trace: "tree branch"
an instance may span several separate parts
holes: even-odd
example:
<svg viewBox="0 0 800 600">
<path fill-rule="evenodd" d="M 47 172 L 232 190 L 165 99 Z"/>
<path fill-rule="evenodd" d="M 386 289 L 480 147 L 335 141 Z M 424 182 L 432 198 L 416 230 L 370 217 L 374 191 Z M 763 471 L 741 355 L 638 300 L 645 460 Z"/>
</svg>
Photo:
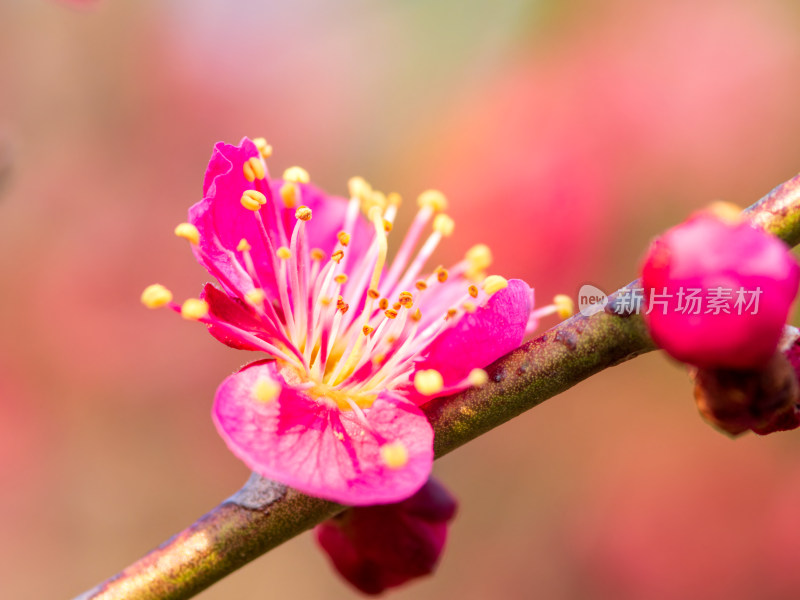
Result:
<svg viewBox="0 0 800 600">
<path fill-rule="evenodd" d="M 253 475 L 241 490 L 181 532 L 114 577 L 80 596 L 75 600 L 176 600 L 189 598 L 255 558 L 345 509 L 337 504 L 308 496 L 281 484 Z M 614 309 L 618 293 L 610 297 L 606 310 L 588 317 L 577 314 L 499 360 L 488 368 L 489 382 L 484 386 L 430 402 L 424 408 L 435 430 L 434 452 L 438 458 L 597 373 L 655 348 L 639 315 L 619 315 Z M 753 223 L 792 245 L 800 243 L 800 179 L 800 174 L 775 189 L 745 211 Z M 626 288 L 633 289 L 639 285 L 634 281 Z"/>
</svg>

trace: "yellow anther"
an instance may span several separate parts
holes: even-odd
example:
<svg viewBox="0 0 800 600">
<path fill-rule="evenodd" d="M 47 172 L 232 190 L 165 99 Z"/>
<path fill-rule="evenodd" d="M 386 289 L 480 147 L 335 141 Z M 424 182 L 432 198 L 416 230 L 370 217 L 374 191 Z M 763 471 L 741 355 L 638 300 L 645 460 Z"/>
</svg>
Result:
<svg viewBox="0 0 800 600">
<path fill-rule="evenodd" d="M 491 275 L 486 277 L 482 284 L 483 289 L 487 294 L 491 295 L 502 289 L 506 288 L 508 285 L 508 281 L 501 276 L 497 275 Z"/>
<path fill-rule="evenodd" d="M 382 191 L 374 190 L 370 198 L 372 205 L 380 207 L 382 213 L 388 205 L 388 201 L 386 196 Z"/>
<path fill-rule="evenodd" d="M 256 190 L 246 190 L 243 194 L 241 200 L 242 205 L 249 210 L 255 211 L 260 209 L 266 202 L 266 197 L 260 192 Z"/>
<path fill-rule="evenodd" d="M 341 231 L 337 234 L 337 238 L 340 244 L 345 247 L 349 245 L 351 239 L 351 235 L 345 231 Z"/>
<path fill-rule="evenodd" d="M 560 294 L 555 296 L 553 302 L 556 307 L 558 316 L 562 319 L 566 319 L 570 317 L 574 314 L 574 301 L 567 295 Z"/>
<path fill-rule="evenodd" d="M 453 317 L 457 315 L 458 310 L 454 308 L 450 308 L 447 312 L 445 318 L 448 319 Z"/>
<path fill-rule="evenodd" d="M 318 248 L 314 248 L 310 251 L 310 255 L 313 260 L 318 261 L 322 261 L 325 259 L 326 255 L 324 251 Z"/>
<path fill-rule="evenodd" d="M 207 316 L 209 309 L 209 305 L 203 300 L 195 298 L 190 298 L 184 302 L 181 308 L 181 315 L 188 320 L 198 320 Z"/>
<path fill-rule="evenodd" d="M 277 399 L 281 391 L 281 386 L 275 381 L 271 379 L 259 379 L 253 387 L 252 390 L 252 394 L 255 400 L 262 403 L 268 403 Z"/>
<path fill-rule="evenodd" d="M 389 344 L 393 344 L 397 341 L 397 337 L 395 336 L 389 336 L 386 338 L 386 342 Z"/>
<path fill-rule="evenodd" d="M 401 469 L 408 464 L 408 450 L 404 445 L 399 442 L 391 442 L 382 446 L 381 447 L 381 459 L 385 465 L 391 469 Z"/>
<path fill-rule="evenodd" d="M 392 306 L 392 307 L 394 311 L 398 311 L 401 309 L 402 305 L 400 302 L 395 302 Z"/>
<path fill-rule="evenodd" d="M 301 167 L 296 166 L 286 169 L 283 175 L 283 179 L 288 182 L 297 183 L 307 183 L 310 181 L 310 177 L 307 171 Z"/>
<path fill-rule="evenodd" d="M 471 371 L 468 376 L 468 380 L 471 386 L 482 386 L 488 382 L 488 375 L 485 370 L 476 368 Z"/>
<path fill-rule="evenodd" d="M 402 202 L 402 198 L 399 193 L 394 192 L 390 192 L 386 198 L 388 205 L 395 206 L 399 206 Z"/>
<path fill-rule="evenodd" d="M 348 184 L 348 190 L 351 198 L 356 198 L 362 201 L 372 194 L 372 187 L 364 178 L 357 176 L 349 179 Z"/>
<path fill-rule="evenodd" d="M 417 322 L 421 320 L 422 316 L 420 309 L 418 308 L 411 316 L 412 321 L 413 321 Z"/>
<path fill-rule="evenodd" d="M 144 289 L 141 295 L 141 302 L 147 307 L 153 309 L 162 307 L 170 303 L 173 298 L 172 292 L 162 285 L 158 284 L 153 284 Z"/>
<path fill-rule="evenodd" d="M 259 137 L 252 140 L 254 144 L 257 148 L 262 157 L 262 158 L 266 159 L 271 157 L 273 150 L 272 146 L 268 144 L 265 138 Z"/>
<path fill-rule="evenodd" d="M 420 280 L 415 283 L 415 287 L 419 290 L 421 291 L 427 289 L 427 284 L 424 280 Z"/>
<path fill-rule="evenodd" d="M 250 157 L 243 165 L 243 174 L 247 181 L 252 183 L 257 179 L 263 179 L 266 173 L 264 165 L 261 159 L 257 157 Z"/>
<path fill-rule="evenodd" d="M 388 298 L 381 298 L 379 302 L 379 309 L 384 310 L 388 309 L 389 303 L 389 302 Z"/>
<path fill-rule="evenodd" d="M 744 218 L 741 211 L 741 208 L 732 203 L 724 201 L 716 201 L 709 206 L 707 211 L 729 225 L 736 225 L 744 221 Z"/>
<path fill-rule="evenodd" d="M 309 207 L 305 206 L 299 206 L 295 212 L 295 217 L 300 220 L 305 221 L 309 221 L 312 217 L 312 211 Z"/>
<path fill-rule="evenodd" d="M 296 204 L 297 198 L 297 189 L 294 183 L 284 183 L 280 189 L 280 195 L 284 204 L 285 208 L 294 208 Z"/>
<path fill-rule="evenodd" d="M 337 284 L 342 285 L 346 283 L 348 279 L 348 277 L 346 274 L 342 273 L 342 274 L 335 275 L 334 280 Z"/>
<path fill-rule="evenodd" d="M 342 314 L 343 316 L 349 309 L 349 304 L 346 303 L 341 306 L 338 307 L 338 309 Z"/>
<path fill-rule="evenodd" d="M 248 189 L 242 194 L 247 196 L 261 205 L 265 205 L 267 200 L 266 196 L 262 193 L 256 190 L 252 189 Z"/>
<path fill-rule="evenodd" d="M 324 306 L 328 306 L 332 303 L 332 299 L 328 297 L 323 297 L 320 299 L 320 303 Z"/>
<path fill-rule="evenodd" d="M 468 313 L 474 313 L 476 310 L 476 305 L 472 302 L 467 301 L 462 304 L 462 308 Z"/>
<path fill-rule="evenodd" d="M 261 306 L 265 300 L 266 294 L 262 289 L 258 288 L 254 288 L 245 294 L 245 298 L 247 302 L 254 306 Z"/>
<path fill-rule="evenodd" d="M 289 248 L 285 246 L 282 246 L 277 249 L 276 254 L 279 258 L 283 260 L 287 260 L 291 258 L 291 252 Z"/>
<path fill-rule="evenodd" d="M 380 292 L 376 289 L 372 288 L 367 291 L 369 297 L 373 299 L 376 299 L 380 297 Z"/>
<path fill-rule="evenodd" d="M 393 226 L 392 222 L 389 221 L 385 219 L 383 221 L 384 230 L 387 234 L 388 233 L 392 231 Z"/>
<path fill-rule="evenodd" d="M 390 319 L 394 319 L 396 318 L 398 314 L 397 310 L 393 309 L 389 309 L 384 311 L 385 316 Z"/>
<path fill-rule="evenodd" d="M 247 252 L 251 250 L 252 248 L 251 246 L 245 238 L 242 238 L 239 242 L 237 246 L 237 251 L 242 252 Z"/>
<path fill-rule="evenodd" d="M 372 220 L 371 211 L 376 208 L 382 215 L 387 205 L 386 197 L 381 191 L 373 190 L 372 192 L 361 197 L 362 207 L 363 212 L 368 215 Z"/>
<path fill-rule="evenodd" d="M 175 235 L 179 237 L 187 240 L 193 244 L 198 245 L 200 237 L 198 229 L 193 225 L 189 223 L 180 223 L 174 230 Z"/>
<path fill-rule="evenodd" d="M 404 291 L 399 294 L 399 301 L 403 304 L 410 304 L 413 300 L 413 294 L 408 291 Z"/>
<path fill-rule="evenodd" d="M 440 212 L 446 210 L 448 206 L 447 198 L 439 190 L 428 190 L 420 194 L 417 201 L 419 208 L 428 207 L 436 212 Z"/>
<path fill-rule="evenodd" d="M 384 354 L 376 354 L 372 359 L 372 363 L 375 365 L 379 365 L 383 363 L 386 359 L 386 355 Z"/>
<path fill-rule="evenodd" d="M 443 267 L 438 267 L 436 270 L 437 280 L 442 283 L 446 282 L 449 277 L 449 272 Z"/>
<path fill-rule="evenodd" d="M 432 395 L 441 391 L 444 386 L 443 377 L 439 372 L 433 369 L 418 371 L 414 378 L 414 386 L 419 393 L 423 395 Z"/>
<path fill-rule="evenodd" d="M 444 237 L 448 237 L 453 234 L 455 226 L 454 220 L 447 215 L 442 213 L 437 215 L 434 219 L 433 226 L 434 231 L 440 234 Z"/>
<path fill-rule="evenodd" d="M 388 468 L 393 470 L 402 468 L 407 465 L 409 458 L 408 451 L 405 445 L 396 441 L 395 442 L 387 443 L 380 447 L 380 455 L 383 462 Z"/>
<path fill-rule="evenodd" d="M 476 275 L 481 273 L 487 269 L 492 263 L 493 258 L 490 248 L 484 244 L 478 244 L 469 249 L 465 256 L 468 263 L 467 277 L 471 279 L 477 279 L 469 274 Z"/>
<path fill-rule="evenodd" d="M 339 264 L 342 259 L 344 256 L 344 252 L 341 250 L 336 250 L 331 256 L 331 260 L 338 264 Z"/>
<path fill-rule="evenodd" d="M 468 289 L 468 291 L 469 295 L 473 298 L 477 298 L 479 291 L 476 285 L 470 285 Z"/>
<path fill-rule="evenodd" d="M 364 325 L 362 329 L 363 334 L 366 336 L 370 335 L 374 329 L 374 328 L 368 325 Z"/>
<path fill-rule="evenodd" d="M 241 203 L 243 207 L 249 210 L 253 211 L 257 211 L 261 208 L 262 204 L 252 197 L 246 193 L 241 196 Z"/>
</svg>

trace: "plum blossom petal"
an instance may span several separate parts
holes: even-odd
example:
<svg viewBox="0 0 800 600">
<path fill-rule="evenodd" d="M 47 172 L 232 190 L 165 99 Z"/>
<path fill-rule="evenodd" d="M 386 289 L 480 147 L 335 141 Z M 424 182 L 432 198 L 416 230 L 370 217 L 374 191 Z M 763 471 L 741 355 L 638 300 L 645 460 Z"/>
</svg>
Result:
<svg viewBox="0 0 800 600">
<path fill-rule="evenodd" d="M 254 160 L 268 174 L 258 149 L 250 139 L 244 138 L 238 146 L 220 142 L 216 144 L 205 175 L 203 185 L 204 198 L 189 210 L 189 223 L 197 227 L 200 235 L 199 243 L 193 247 L 197 260 L 214 276 L 218 278 L 226 291 L 244 293 L 258 287 L 275 295 L 275 261 L 269 247 L 262 243 L 264 233 L 250 210 L 242 206 L 241 199 L 246 191 L 253 190 L 262 194 L 273 209 L 264 211 L 262 219 L 265 230 L 287 246 L 289 241 L 285 231 L 291 231 L 294 222 L 295 206 L 284 206 L 279 191 L 285 182 L 281 179 L 269 180 L 261 177 L 249 182 L 245 174 L 245 164 Z M 313 185 L 306 183 L 294 183 L 297 187 L 297 204 L 308 206 L 316 216 L 315 226 L 307 231 L 309 248 L 333 249 L 347 212 L 347 201 L 339 197 L 327 196 Z M 250 252 L 258 277 L 256 282 L 236 258 L 235 252 L 244 238 L 251 247 Z M 354 236 L 353 252 L 363 251 L 367 235 Z M 370 228 L 359 217 L 352 226 L 360 233 Z"/>
<path fill-rule="evenodd" d="M 446 543 L 448 524 L 455 516 L 458 502 L 436 479 L 430 478 L 418 492 L 406 500 L 393 504 L 353 508 L 315 528 L 316 539 L 339 573 L 360 591 L 369 594 L 379 594 L 389 588 L 398 586 L 412 579 L 430 574 L 435 570 Z"/>
<path fill-rule="evenodd" d="M 432 465 L 432 428 L 421 411 L 411 403 L 385 395 L 378 396 L 367 411 L 343 410 L 333 401 L 313 397 L 289 384 L 273 363 L 254 363 L 224 380 L 217 392 L 213 410 L 213 418 L 219 432 L 233 453 L 259 474 L 285 483 L 309 494 L 353 505 L 364 505 L 393 502 L 410 496 L 425 483 Z M 404 457 L 401 465 L 388 465 L 381 448 L 388 445 L 403 447 Z M 272 398 L 259 397 L 258 385 L 279 385 L 279 390 Z"/>
<path fill-rule="evenodd" d="M 228 327 L 215 324 L 208 324 L 209 331 L 216 339 L 233 348 L 256 351 L 263 350 L 242 335 L 237 335 L 237 331 L 260 332 L 269 328 L 269 324 L 260 320 L 246 304 L 237 298 L 231 298 L 224 292 L 218 289 L 211 284 L 206 284 L 200 297 L 209 304 L 209 313 L 215 317 L 217 321 L 234 327 Z"/>
<path fill-rule="evenodd" d="M 438 371 L 442 376 L 445 390 L 449 390 L 467 377 L 472 369 L 485 367 L 520 345 L 525 334 L 531 309 L 532 290 L 524 281 L 513 279 L 508 281 L 508 286 L 492 295 L 483 306 L 478 307 L 474 313 L 467 313 L 452 327 L 447 329 L 434 340 L 424 354 L 425 358 L 417 363 L 415 372 L 432 369 Z M 409 397 L 419 405 L 429 400 L 432 396 L 421 396 L 411 386 L 408 391 Z"/>
</svg>

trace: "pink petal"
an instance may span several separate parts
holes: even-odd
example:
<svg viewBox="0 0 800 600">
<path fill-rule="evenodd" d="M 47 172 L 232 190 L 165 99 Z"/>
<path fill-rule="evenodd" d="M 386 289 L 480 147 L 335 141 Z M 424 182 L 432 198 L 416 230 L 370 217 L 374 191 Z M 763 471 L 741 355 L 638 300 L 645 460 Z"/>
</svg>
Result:
<svg viewBox="0 0 800 600">
<path fill-rule="evenodd" d="M 434 571 L 443 550 L 447 535 L 447 524 L 455 516 L 457 502 L 445 488 L 431 477 L 416 494 L 401 502 L 394 504 L 353 508 L 315 528 L 317 541 L 341 575 L 361 591 L 368 594 L 377 594 L 415 578 L 429 574 Z"/>
<path fill-rule="evenodd" d="M 353 411 L 342 411 L 335 405 L 313 399 L 286 382 L 272 362 L 252 364 L 225 379 L 216 394 L 212 416 L 219 432 L 233 453 L 245 462 L 253 471 L 296 488 L 308 494 L 351 505 L 363 505 L 393 502 L 409 497 L 423 485 L 431 470 L 433 458 L 433 431 L 423 413 L 413 404 L 380 395 L 370 408 L 364 411 L 371 431 L 366 431 Z M 403 467 L 392 469 L 383 464 L 379 447 L 386 442 L 400 442 L 408 451 L 408 463 Z M 268 403 L 254 399 L 253 388 L 260 379 L 271 379 L 283 386 L 278 397 Z"/>
<path fill-rule="evenodd" d="M 242 194 L 247 190 L 257 188 L 254 184 L 247 181 L 243 173 L 243 164 L 252 157 L 260 157 L 257 148 L 249 139 L 244 138 L 239 147 L 221 142 L 216 144 L 204 178 L 203 188 L 204 198 L 189 209 L 189 221 L 199 229 L 200 243 L 194 248 L 196 259 L 216 277 L 224 276 L 225 280 L 221 280 L 222 285 L 230 292 L 237 290 L 243 294 L 255 287 L 251 277 L 235 257 L 236 247 L 241 239 L 246 238 L 253 248 L 252 255 L 257 268 L 264 271 L 266 281 L 261 282 L 270 292 L 274 287 L 271 260 L 266 254 L 253 213 L 241 205 Z"/>
<path fill-rule="evenodd" d="M 226 293 L 218 289 L 211 284 L 205 284 L 201 297 L 209 304 L 209 313 L 214 317 L 237 328 L 257 335 L 263 339 L 269 340 L 275 336 L 274 328 L 256 316 L 250 307 L 240 300 L 229 297 Z M 212 324 L 208 326 L 209 332 L 218 340 L 233 348 L 256 351 L 263 351 L 263 348 L 256 346 L 250 341 L 227 328 Z"/>
<path fill-rule="evenodd" d="M 267 205 L 259 211 L 263 222 L 275 249 L 290 238 L 296 222 L 295 209 L 286 209 L 280 199 L 279 190 L 283 184 L 283 180 L 248 182 L 243 173 L 243 165 L 250 158 L 260 156 L 252 141 L 244 137 L 239 147 L 219 142 L 215 147 L 205 175 L 203 186 L 204 198 L 189 209 L 189 222 L 197 227 L 200 233 L 200 243 L 195 249 L 196 259 L 216 277 L 228 292 L 244 294 L 256 285 L 238 258 L 237 246 L 244 237 L 251 246 L 251 253 L 262 288 L 271 296 L 277 293 L 272 259 L 262 241 L 262 231 L 253 212 L 241 206 L 241 197 L 245 191 L 255 189 L 267 196 Z M 312 209 L 313 217 L 306 227 L 308 248 L 319 248 L 329 255 L 337 244 L 337 233 L 343 229 L 348 202 L 342 198 L 328 196 L 311 184 L 299 184 L 300 202 Z M 360 215 L 356 221 L 349 250 L 359 255 L 367 248 L 370 236 L 370 227 Z M 272 204 L 276 200 L 279 204 L 279 212 L 285 234 L 283 239 L 275 220 Z"/>
<path fill-rule="evenodd" d="M 428 346 L 426 358 L 417 363 L 415 371 L 433 369 L 442 373 L 445 388 L 455 385 L 467 377 L 472 369 L 485 367 L 520 345 L 523 339 L 531 310 L 531 289 L 524 281 L 513 279 L 508 281 L 508 286 L 492 295 L 487 302 L 473 313 L 467 313 L 452 327 L 447 329 Z M 419 405 L 428 401 L 432 397 L 419 395 L 411 386 L 406 396 Z"/>
</svg>

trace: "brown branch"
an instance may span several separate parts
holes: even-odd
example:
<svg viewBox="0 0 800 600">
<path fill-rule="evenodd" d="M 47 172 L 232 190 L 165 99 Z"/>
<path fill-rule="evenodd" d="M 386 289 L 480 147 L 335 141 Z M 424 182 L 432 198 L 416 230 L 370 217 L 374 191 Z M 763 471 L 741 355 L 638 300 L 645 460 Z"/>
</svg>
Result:
<svg viewBox="0 0 800 600">
<path fill-rule="evenodd" d="M 114 577 L 80 596 L 75 600 L 175 600 L 189 598 L 262 554 L 345 509 L 339 505 L 305 495 L 285 486 L 254 475 L 240 491 L 181 532 Z M 486 385 L 432 401 L 424 409 L 435 429 L 435 454 L 439 457 L 560 393 L 598 372 L 654 349 L 639 315 L 619 315 L 615 308 L 619 292 L 612 296 L 606 310 L 588 317 L 579 314 L 565 321 L 488 367 L 489 381 Z M 794 246 L 800 241 L 800 175 L 776 188 L 746 211 L 752 222 Z M 628 288 L 634 289 L 638 284 L 634 281 Z"/>
</svg>

